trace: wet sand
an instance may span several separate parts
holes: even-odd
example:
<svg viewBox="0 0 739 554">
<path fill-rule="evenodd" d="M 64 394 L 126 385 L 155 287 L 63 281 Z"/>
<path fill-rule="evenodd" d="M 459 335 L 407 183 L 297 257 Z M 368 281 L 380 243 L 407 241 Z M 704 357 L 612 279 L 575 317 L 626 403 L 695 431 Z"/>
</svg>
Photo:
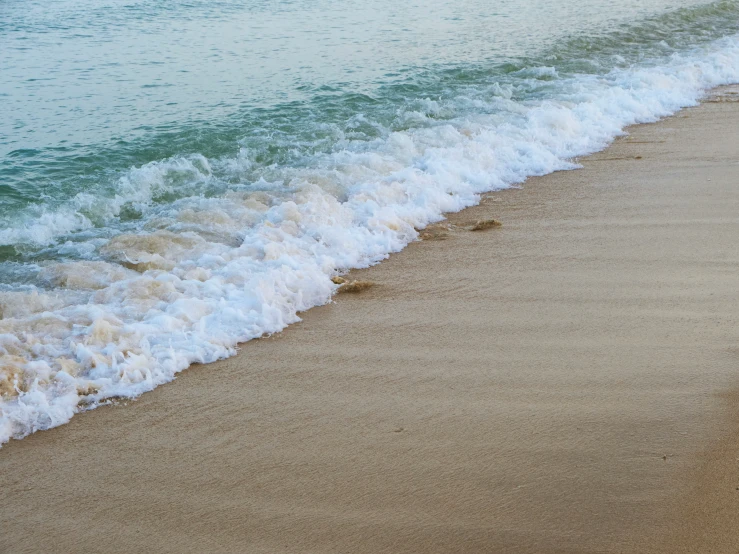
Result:
<svg viewBox="0 0 739 554">
<path fill-rule="evenodd" d="M 448 223 L 432 227 L 420 241 L 376 267 L 350 275 L 377 284 L 358 294 L 339 294 L 335 303 L 304 313 L 304 321 L 275 336 L 245 344 L 238 356 L 215 364 L 191 367 L 174 382 L 136 400 L 75 417 L 70 424 L 5 445 L 0 451 L 0 552 L 285 552 L 304 553 L 499 552 L 522 553 L 739 552 L 739 206 L 739 105 L 726 90 L 721 97 L 656 124 L 636 127 L 605 151 L 583 160 L 584 169 L 529 180 L 522 189 L 488 195 L 480 206 L 450 216 Z M 474 233 L 465 227 L 487 217 L 501 220 L 504 226 Z"/>
</svg>

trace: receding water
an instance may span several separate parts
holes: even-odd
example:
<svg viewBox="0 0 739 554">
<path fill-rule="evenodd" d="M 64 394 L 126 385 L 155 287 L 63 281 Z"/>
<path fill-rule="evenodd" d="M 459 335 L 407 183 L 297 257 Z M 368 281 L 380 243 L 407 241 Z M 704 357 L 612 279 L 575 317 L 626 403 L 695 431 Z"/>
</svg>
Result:
<svg viewBox="0 0 739 554">
<path fill-rule="evenodd" d="M 695 102 L 705 88 L 739 79 L 739 2 L 548 0 L 389 2 L 228 1 L 116 2 L 108 0 L 37 2 L 0 2 L 0 357 L 0 442 L 67 421 L 74 412 L 115 395 L 134 396 L 170 379 L 188 364 L 230 355 L 236 342 L 277 331 L 297 319 L 296 312 L 328 301 L 334 289 L 329 277 L 341 271 L 374 263 L 416 238 L 416 230 L 450 211 L 474 204 L 480 192 L 508 187 L 530 176 L 575 167 L 570 158 L 602 148 L 630 123 L 653 120 Z"/>
</svg>

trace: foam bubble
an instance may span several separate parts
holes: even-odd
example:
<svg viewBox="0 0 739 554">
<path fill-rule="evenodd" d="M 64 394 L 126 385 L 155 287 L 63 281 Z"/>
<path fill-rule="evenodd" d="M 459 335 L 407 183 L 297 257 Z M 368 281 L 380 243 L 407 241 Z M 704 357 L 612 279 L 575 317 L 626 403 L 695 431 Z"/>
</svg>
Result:
<svg viewBox="0 0 739 554">
<path fill-rule="evenodd" d="M 52 288 L 60 287 L 75 290 L 100 289 L 105 288 L 112 283 L 134 276 L 133 274 L 120 265 L 99 261 L 78 261 L 70 263 L 56 263 L 45 266 L 40 273 L 39 279 Z"/>
</svg>

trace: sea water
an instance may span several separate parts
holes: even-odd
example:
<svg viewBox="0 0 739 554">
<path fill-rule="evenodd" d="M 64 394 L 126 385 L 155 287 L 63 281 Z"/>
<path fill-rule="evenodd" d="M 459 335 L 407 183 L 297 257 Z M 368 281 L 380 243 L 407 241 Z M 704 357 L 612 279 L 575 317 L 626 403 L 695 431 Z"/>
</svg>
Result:
<svg viewBox="0 0 739 554">
<path fill-rule="evenodd" d="M 330 277 L 375 263 L 417 239 L 419 229 L 478 201 L 480 194 L 521 184 L 527 177 L 577 167 L 577 157 L 603 148 L 629 124 L 653 121 L 697 102 L 709 87 L 739 81 L 739 1 L 463 0 L 329 2 L 324 0 L 23 1 L 5 0 L 0 9 L 0 443 L 67 422 L 76 413 L 119 397 L 134 397 L 165 383 L 193 362 L 208 362 L 234 354 L 238 343 L 278 331 L 299 319 L 298 312 L 329 302 L 337 289 Z"/>
</svg>

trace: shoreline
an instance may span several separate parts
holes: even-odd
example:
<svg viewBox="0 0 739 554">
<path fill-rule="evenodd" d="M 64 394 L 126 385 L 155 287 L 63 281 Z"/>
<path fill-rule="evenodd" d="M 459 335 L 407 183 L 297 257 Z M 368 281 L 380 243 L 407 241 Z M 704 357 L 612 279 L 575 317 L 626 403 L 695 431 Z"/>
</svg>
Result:
<svg viewBox="0 0 739 554">
<path fill-rule="evenodd" d="M 724 491 L 737 474 L 732 441 L 739 418 L 725 396 L 736 387 L 737 336 L 736 263 L 736 175 L 739 102 L 706 102 L 655 124 L 639 125 L 604 151 L 580 160 L 584 168 L 527 180 L 523 188 L 486 194 L 481 202 L 426 230 L 426 238 L 372 268 L 351 272 L 350 277 L 378 283 L 359 295 L 340 295 L 335 303 L 302 313 L 303 321 L 272 337 L 245 343 L 236 357 L 183 371 L 176 380 L 122 406 L 104 407 L 75 417 L 69 424 L 7 443 L 0 451 L 1 487 L 8 495 L 0 514 L 10 552 L 96 548 L 102 535 L 113 552 L 146 547 L 157 551 L 344 552 L 478 551 L 525 552 L 692 552 L 711 541 L 714 552 L 736 552 L 736 499 Z M 463 227 L 494 216 L 504 227 L 473 233 Z M 716 499 L 694 489 L 723 492 Z M 707 373 L 695 369 L 701 360 L 710 366 Z"/>
</svg>

